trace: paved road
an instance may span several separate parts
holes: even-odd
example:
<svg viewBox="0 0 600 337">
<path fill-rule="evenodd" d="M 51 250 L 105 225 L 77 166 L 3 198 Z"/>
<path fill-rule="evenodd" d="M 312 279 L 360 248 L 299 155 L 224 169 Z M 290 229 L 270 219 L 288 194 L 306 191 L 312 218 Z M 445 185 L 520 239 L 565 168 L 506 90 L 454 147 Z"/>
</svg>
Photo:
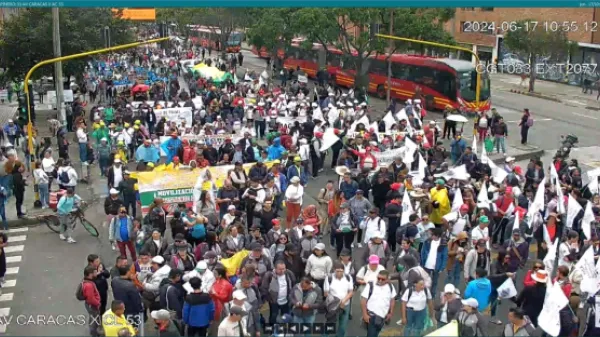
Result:
<svg viewBox="0 0 600 337">
<path fill-rule="evenodd" d="M 529 108 L 533 113 L 536 121 L 529 135 L 529 143 L 545 150 L 556 148 L 559 144 L 559 135 L 569 133 L 578 134 L 580 141 L 580 146 L 595 146 L 600 135 L 600 112 L 589 110 L 582 107 L 573 107 L 566 103 L 560 103 L 533 97 L 510 93 L 504 83 L 499 83 L 495 86 L 492 80 L 492 101 L 493 105 L 508 123 L 509 131 L 508 145 L 515 146 L 520 142 L 518 123 L 524 108 Z M 251 70 L 260 71 L 265 70 L 266 62 L 248 51 L 243 49 L 244 59 L 244 66 Z M 385 101 L 373 97 L 370 101 L 374 108 L 376 117 L 380 118 L 386 107 Z M 472 130 L 472 124 L 465 125 L 465 130 Z M 441 119 L 441 115 L 437 114 L 435 119 Z"/>
</svg>

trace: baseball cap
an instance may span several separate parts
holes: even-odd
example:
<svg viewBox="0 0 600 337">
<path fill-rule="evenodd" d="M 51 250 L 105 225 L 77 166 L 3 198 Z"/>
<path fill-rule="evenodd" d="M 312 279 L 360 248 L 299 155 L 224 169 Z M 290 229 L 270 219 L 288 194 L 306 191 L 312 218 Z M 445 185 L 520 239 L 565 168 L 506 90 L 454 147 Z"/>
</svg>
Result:
<svg viewBox="0 0 600 337">
<path fill-rule="evenodd" d="M 246 316 L 247 314 L 247 312 L 240 307 L 236 306 L 232 306 L 229 311 L 231 312 L 229 313 L 233 315 Z"/>
<path fill-rule="evenodd" d="M 379 264 L 380 262 L 380 258 L 376 255 L 370 255 L 368 259 L 368 263 L 371 264 Z"/>
<path fill-rule="evenodd" d="M 151 261 L 152 263 L 163 264 L 165 261 L 163 257 L 161 256 L 157 256 L 153 257 Z"/>
<path fill-rule="evenodd" d="M 478 308 L 479 305 L 477 300 L 473 298 L 469 298 L 461 301 L 464 306 L 468 306 L 472 308 Z"/>
<path fill-rule="evenodd" d="M 444 293 L 446 294 L 451 293 L 455 293 L 456 289 L 456 287 L 452 284 L 446 284 L 444 288 Z"/>
<path fill-rule="evenodd" d="M 156 320 L 170 320 L 170 312 L 164 309 L 159 309 L 161 310 L 156 310 L 151 312 L 151 317 Z"/>
<path fill-rule="evenodd" d="M 244 300 L 248 298 L 247 297 L 245 293 L 241 290 L 237 290 L 233 292 L 232 297 L 234 299 L 240 300 Z"/>
</svg>

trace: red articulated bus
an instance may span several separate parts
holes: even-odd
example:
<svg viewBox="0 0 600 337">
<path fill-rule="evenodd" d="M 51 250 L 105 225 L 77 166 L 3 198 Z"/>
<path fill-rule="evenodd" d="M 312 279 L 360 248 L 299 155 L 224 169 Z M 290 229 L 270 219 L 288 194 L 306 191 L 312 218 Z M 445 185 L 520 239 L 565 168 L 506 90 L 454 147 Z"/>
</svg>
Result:
<svg viewBox="0 0 600 337">
<path fill-rule="evenodd" d="M 224 49 L 220 45 L 221 38 L 220 37 L 221 33 L 220 29 L 213 27 L 193 25 L 190 30 L 191 40 L 197 45 L 207 48 L 210 46 L 213 50 L 220 51 Z M 236 53 L 240 52 L 244 33 L 235 31 L 230 34 L 224 50 L 228 53 Z"/>
</svg>

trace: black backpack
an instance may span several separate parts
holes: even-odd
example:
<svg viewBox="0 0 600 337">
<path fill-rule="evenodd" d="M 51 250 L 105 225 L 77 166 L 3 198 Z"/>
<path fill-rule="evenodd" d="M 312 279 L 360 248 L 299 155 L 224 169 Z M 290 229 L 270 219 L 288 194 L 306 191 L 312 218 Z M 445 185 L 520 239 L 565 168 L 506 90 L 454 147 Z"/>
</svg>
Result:
<svg viewBox="0 0 600 337">
<path fill-rule="evenodd" d="M 333 275 L 329 275 L 328 278 L 328 283 L 330 287 L 333 279 Z M 344 275 L 345 277 L 348 282 L 352 281 L 351 277 L 349 275 L 345 274 Z"/>
<path fill-rule="evenodd" d="M 59 182 L 63 184 L 65 184 L 69 183 L 70 179 L 68 172 L 68 170 L 64 170 L 60 173 L 59 178 Z"/>
<path fill-rule="evenodd" d="M 86 298 L 85 297 L 83 293 L 83 285 L 85 281 L 82 281 L 78 286 L 76 290 L 76 296 L 77 300 L 81 301 L 85 301 Z"/>
<path fill-rule="evenodd" d="M 368 296 L 367 299 L 367 303 L 371 297 L 373 293 L 374 286 L 374 282 L 370 281 L 372 282 L 368 282 L 369 288 Z M 392 294 L 394 289 L 392 284 L 390 283 L 388 283 L 389 289 L 390 287 L 390 291 Z"/>
</svg>

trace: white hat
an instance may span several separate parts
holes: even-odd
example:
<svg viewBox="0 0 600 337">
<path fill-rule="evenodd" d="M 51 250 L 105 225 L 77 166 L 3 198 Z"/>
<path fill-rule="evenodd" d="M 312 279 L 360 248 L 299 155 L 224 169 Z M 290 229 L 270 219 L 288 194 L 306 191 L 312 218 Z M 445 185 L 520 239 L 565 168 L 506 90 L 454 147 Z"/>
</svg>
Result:
<svg viewBox="0 0 600 337">
<path fill-rule="evenodd" d="M 318 104 L 314 102 L 310 105 L 312 105 L 312 107 L 318 107 Z"/>
<path fill-rule="evenodd" d="M 449 283 L 451 284 L 446 284 L 444 288 L 444 292 L 445 294 L 450 293 L 455 293 L 456 289 L 456 288 L 453 284 Z"/>
<path fill-rule="evenodd" d="M 297 176 L 295 176 L 291 178 L 290 181 L 292 183 L 296 183 L 300 182 L 300 178 Z"/>
<path fill-rule="evenodd" d="M 478 308 L 479 304 L 478 301 L 474 298 L 469 298 L 461 301 L 464 306 L 468 306 L 472 308 Z"/>
<path fill-rule="evenodd" d="M 151 312 L 151 318 L 155 319 L 156 320 L 170 320 L 170 318 L 171 316 L 169 311 L 164 309 L 159 309 L 161 310 L 156 310 Z"/>
<path fill-rule="evenodd" d="M 419 99 L 415 99 L 414 102 L 416 104 L 420 104 L 421 102 L 421 100 Z"/>
<path fill-rule="evenodd" d="M 205 270 L 208 269 L 208 266 L 206 261 L 203 260 L 198 262 L 195 269 L 201 270 Z"/>
<path fill-rule="evenodd" d="M 368 105 L 367 104 L 366 102 L 365 102 L 363 102 L 359 105 L 363 107 Z"/>
<path fill-rule="evenodd" d="M 13 120 L 12 119 L 8 119 L 8 123 L 13 123 Z"/>
<path fill-rule="evenodd" d="M 236 209 L 235 205 L 229 205 L 227 209 L 228 211 L 232 210 L 236 210 Z"/>
<path fill-rule="evenodd" d="M 313 226 L 309 225 L 304 225 L 303 228 L 304 231 L 309 232 L 314 232 L 314 230 L 315 230 Z"/>
<path fill-rule="evenodd" d="M 545 270 L 539 270 L 534 273 L 531 274 L 531 278 L 537 282 L 544 283 L 548 282 L 547 281 L 548 276 L 548 272 Z"/>
<path fill-rule="evenodd" d="M 163 257 L 159 255 L 156 256 L 151 259 L 152 263 L 163 264 L 165 261 Z"/>
<path fill-rule="evenodd" d="M 237 290 L 233 292 L 232 297 L 234 299 L 240 300 L 244 300 L 248 298 L 247 297 L 243 290 Z"/>
<path fill-rule="evenodd" d="M 318 250 L 325 251 L 325 247 L 324 243 L 317 243 L 314 248 L 313 250 Z"/>
<path fill-rule="evenodd" d="M 328 96 L 332 97 L 336 95 L 334 93 L 330 93 L 329 92 Z"/>
<path fill-rule="evenodd" d="M 114 160 L 114 163 L 121 163 L 121 160 L 117 158 L 117 159 Z"/>
<path fill-rule="evenodd" d="M 339 175 L 342 176 L 350 172 L 350 169 L 348 167 L 344 166 L 338 166 L 335 168 L 335 172 Z"/>
<path fill-rule="evenodd" d="M 412 104 L 412 100 L 410 99 L 409 99 L 405 102 L 408 104 Z"/>
<path fill-rule="evenodd" d="M 372 239 L 375 238 L 383 239 L 384 237 L 383 233 L 381 231 L 377 231 L 373 233 L 371 237 Z"/>
<path fill-rule="evenodd" d="M 111 188 L 109 192 L 111 195 L 115 194 L 119 194 L 119 191 L 113 188 Z"/>
<path fill-rule="evenodd" d="M 514 162 L 515 160 L 515 158 L 513 157 L 507 157 L 505 160 L 506 163 Z"/>
</svg>

